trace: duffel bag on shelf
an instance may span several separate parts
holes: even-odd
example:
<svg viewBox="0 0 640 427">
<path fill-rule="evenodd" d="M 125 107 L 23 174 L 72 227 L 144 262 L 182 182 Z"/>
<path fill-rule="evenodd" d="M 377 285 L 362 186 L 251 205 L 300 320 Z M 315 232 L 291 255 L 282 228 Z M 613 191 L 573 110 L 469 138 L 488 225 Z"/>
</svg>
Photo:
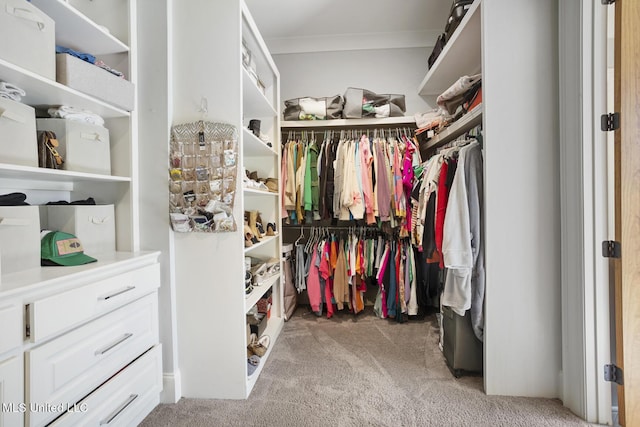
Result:
<svg viewBox="0 0 640 427">
<path fill-rule="evenodd" d="M 446 41 L 450 40 L 453 34 L 457 28 L 464 17 L 474 0 L 454 0 L 453 2 L 445 29 Z"/>
<path fill-rule="evenodd" d="M 405 96 L 397 94 L 379 94 L 365 89 L 355 88 L 348 88 L 344 95 L 345 101 L 344 106 L 343 117 L 348 119 L 353 118 L 361 118 L 372 117 L 379 118 L 404 116 L 406 110 L 405 101 Z"/>
<path fill-rule="evenodd" d="M 331 97 L 317 98 L 307 97 L 291 99 L 285 101 L 284 120 L 290 121 L 299 120 L 319 120 L 338 119 L 342 118 L 343 98 L 339 94 Z"/>
</svg>

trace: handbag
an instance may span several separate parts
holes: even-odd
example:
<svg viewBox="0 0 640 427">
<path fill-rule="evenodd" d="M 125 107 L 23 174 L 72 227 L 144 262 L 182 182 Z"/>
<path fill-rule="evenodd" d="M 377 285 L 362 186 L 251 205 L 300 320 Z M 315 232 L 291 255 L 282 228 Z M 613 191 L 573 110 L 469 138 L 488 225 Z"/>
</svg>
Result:
<svg viewBox="0 0 640 427">
<path fill-rule="evenodd" d="M 438 37 L 436 41 L 435 45 L 427 61 L 429 70 L 433 65 L 446 45 L 447 39 L 446 33 L 441 33 Z"/>
<path fill-rule="evenodd" d="M 364 89 L 349 87 L 345 93 L 344 97 L 345 101 L 344 105 L 343 114 L 343 118 L 359 118 L 374 117 L 378 118 L 391 117 L 403 117 L 406 110 L 405 101 L 405 96 L 396 94 L 380 94 Z"/>
<path fill-rule="evenodd" d="M 342 118 L 343 100 L 341 95 L 336 95 L 331 97 L 317 98 L 307 97 L 291 99 L 285 101 L 284 120 L 317 120 L 338 119 Z"/>
<path fill-rule="evenodd" d="M 38 166 L 44 168 L 61 169 L 64 162 L 62 157 L 57 150 L 59 143 L 55 133 L 51 131 L 38 131 Z"/>
</svg>

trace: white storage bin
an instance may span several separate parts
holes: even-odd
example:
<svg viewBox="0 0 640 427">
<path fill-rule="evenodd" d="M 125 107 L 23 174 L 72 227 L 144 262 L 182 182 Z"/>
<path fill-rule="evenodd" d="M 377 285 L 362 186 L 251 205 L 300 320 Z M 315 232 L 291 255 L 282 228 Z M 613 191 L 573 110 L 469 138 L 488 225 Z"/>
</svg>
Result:
<svg viewBox="0 0 640 427">
<path fill-rule="evenodd" d="M 69 87 L 93 96 L 117 107 L 130 111 L 134 109 L 135 89 L 134 84 L 103 69 L 80 59 L 67 54 L 56 54 L 56 77 L 57 81 Z"/>
<path fill-rule="evenodd" d="M 0 260 L 2 273 L 4 275 L 38 267 L 40 266 L 40 230 L 39 211 L 38 206 L 0 206 L 0 252 L 1 256 Z"/>
<path fill-rule="evenodd" d="M 25 0 L 0 0 L 0 45 L 0 58 L 20 67 L 38 74 L 48 79 L 55 80 L 56 73 L 55 64 L 55 24 L 53 20 L 37 8 Z"/>
<path fill-rule="evenodd" d="M 35 110 L 30 106 L 4 98 L 0 98 L 0 163 L 5 163 L 37 167 L 38 163 Z"/>
<path fill-rule="evenodd" d="M 79 239 L 83 246 L 85 254 L 93 257 L 97 254 L 107 252 L 116 252 L 114 205 L 49 205 L 47 211 L 47 216 L 48 226 L 50 230 L 61 231 L 75 235 Z"/>
<path fill-rule="evenodd" d="M 106 128 L 76 121 L 51 118 L 53 119 L 36 119 L 36 126 L 38 131 L 51 131 L 55 133 L 59 144 L 58 151 L 64 160 L 63 169 L 71 171 L 111 175 L 109 132 Z"/>
</svg>

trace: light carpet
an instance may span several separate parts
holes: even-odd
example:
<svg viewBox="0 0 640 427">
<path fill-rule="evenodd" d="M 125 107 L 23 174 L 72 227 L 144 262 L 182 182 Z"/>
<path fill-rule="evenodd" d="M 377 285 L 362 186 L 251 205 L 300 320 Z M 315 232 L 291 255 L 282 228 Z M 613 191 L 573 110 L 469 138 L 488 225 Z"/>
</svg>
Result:
<svg viewBox="0 0 640 427">
<path fill-rule="evenodd" d="M 438 347 L 438 329 L 434 316 L 402 324 L 377 318 L 368 312 L 356 319 L 350 314 L 340 314 L 332 319 L 319 318 L 300 307 L 294 316 L 284 327 L 249 398 L 243 401 L 229 400 L 182 399 L 176 404 L 161 404 L 140 424 L 147 427 L 158 426 L 280 426 L 395 426 L 585 426 L 590 425 L 574 415 L 557 400 L 551 399 L 487 396 L 482 392 L 482 377 L 464 377 L 457 379 L 452 376 Z"/>
</svg>

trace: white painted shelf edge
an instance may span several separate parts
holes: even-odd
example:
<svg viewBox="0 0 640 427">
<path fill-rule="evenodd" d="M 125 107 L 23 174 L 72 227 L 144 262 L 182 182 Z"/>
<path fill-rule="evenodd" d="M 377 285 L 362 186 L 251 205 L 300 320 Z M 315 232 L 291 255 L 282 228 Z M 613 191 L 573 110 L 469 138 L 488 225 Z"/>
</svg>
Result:
<svg viewBox="0 0 640 427">
<path fill-rule="evenodd" d="M 479 72 L 481 67 L 481 45 L 480 16 L 482 0 L 475 0 L 461 22 L 451 38 L 447 43 L 438 57 L 426 74 L 418 89 L 419 94 L 425 96 L 436 96 L 440 94 L 465 73 Z"/>
<path fill-rule="evenodd" d="M 258 195 L 265 196 L 278 197 L 278 193 L 260 190 L 249 188 L 243 188 L 243 192 L 247 195 Z"/>
<path fill-rule="evenodd" d="M 261 239 L 258 243 L 254 244 L 252 246 L 244 248 L 244 253 L 246 254 L 250 252 L 275 240 L 277 240 L 278 236 L 278 235 L 274 236 L 266 236 Z"/>
<path fill-rule="evenodd" d="M 70 183 L 87 181 L 96 182 L 131 182 L 131 178 L 127 177 L 87 173 L 27 166 L 0 163 L 0 177 L 4 178 L 23 179 L 35 180 L 39 179 L 56 182 L 66 182 Z"/>
<path fill-rule="evenodd" d="M 273 276 L 268 278 L 263 284 L 256 286 L 254 285 L 253 291 L 249 295 L 245 297 L 245 313 L 255 305 L 258 301 L 268 290 L 272 288 L 275 283 L 280 279 L 280 274 L 276 274 Z"/>
<path fill-rule="evenodd" d="M 259 365 L 252 375 L 247 377 L 247 395 L 250 394 L 262 370 L 270 355 L 271 351 L 274 347 L 275 342 L 279 336 L 284 324 L 284 318 L 280 317 L 271 317 L 268 321 L 268 325 L 263 335 L 268 335 L 270 338 L 270 344 L 265 355 L 260 358 L 260 363 Z"/>
<path fill-rule="evenodd" d="M 482 123 L 482 119 L 483 109 L 482 105 L 478 105 L 475 109 L 463 116 L 458 120 L 435 136 L 428 141 L 425 148 L 429 149 L 443 145 L 453 140 L 472 128 Z"/>
<path fill-rule="evenodd" d="M 66 1 L 58 0 L 31 0 L 32 3 L 55 21 L 56 25 L 56 44 L 86 53 L 94 55 L 101 55 L 125 52 L 129 52 L 129 47 L 71 5 Z"/>
<path fill-rule="evenodd" d="M 254 135 L 249 129 L 243 127 L 243 155 L 248 157 L 263 156 L 277 156 L 277 152 L 271 147 Z"/>
<path fill-rule="evenodd" d="M 375 118 L 353 119 L 316 120 L 304 121 L 281 121 L 281 129 L 298 128 L 312 128 L 335 127 L 364 126 L 369 126 L 374 127 L 380 125 L 415 125 L 415 118 L 412 116 L 401 116 L 403 117 Z"/>
<path fill-rule="evenodd" d="M 107 274 L 111 276 L 121 269 L 129 269 L 133 267 L 146 265 L 157 262 L 160 252 L 156 251 L 144 251 L 140 252 L 117 252 L 97 254 L 91 254 L 99 261 L 92 263 L 70 267 L 41 267 L 3 275 L 0 290 L 1 297 L 7 297 L 24 292 L 47 288 L 62 283 L 73 285 L 74 281 L 80 280 L 88 274 Z"/>
<path fill-rule="evenodd" d="M 130 113 L 93 97 L 27 70 L 17 66 L 4 60 L 0 59 L 0 79 L 13 84 L 26 91 L 27 95 L 22 98 L 22 103 L 35 106 L 69 105 L 88 110 L 105 118 L 129 117 Z"/>
</svg>

